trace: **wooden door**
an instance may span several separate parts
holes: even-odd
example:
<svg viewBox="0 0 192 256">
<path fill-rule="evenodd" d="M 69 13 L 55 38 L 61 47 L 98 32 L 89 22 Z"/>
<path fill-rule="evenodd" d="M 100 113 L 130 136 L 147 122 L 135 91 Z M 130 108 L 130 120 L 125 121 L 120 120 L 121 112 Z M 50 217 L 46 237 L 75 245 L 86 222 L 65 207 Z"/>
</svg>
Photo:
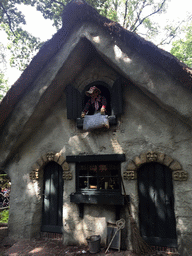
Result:
<svg viewBox="0 0 192 256">
<path fill-rule="evenodd" d="M 138 173 L 138 181 L 139 203 L 139 211 L 140 231 L 142 236 L 149 244 L 158 246 L 177 247 L 176 230 L 176 224 L 174 212 L 174 200 L 172 179 L 172 175 L 171 170 L 167 167 L 158 163 L 151 163 L 143 165 L 139 170 Z"/>
<path fill-rule="evenodd" d="M 62 175 L 63 171 L 60 165 L 54 162 L 50 162 L 45 166 L 44 171 L 44 181 L 43 202 L 42 223 L 41 231 L 46 232 L 62 233 L 62 217 L 63 195 L 63 182 Z"/>
</svg>

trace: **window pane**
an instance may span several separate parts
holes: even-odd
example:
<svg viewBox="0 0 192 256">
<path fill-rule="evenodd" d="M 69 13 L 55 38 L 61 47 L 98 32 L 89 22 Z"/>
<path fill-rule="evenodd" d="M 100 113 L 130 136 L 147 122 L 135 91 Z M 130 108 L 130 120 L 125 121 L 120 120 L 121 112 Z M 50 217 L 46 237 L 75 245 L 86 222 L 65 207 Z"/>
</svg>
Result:
<svg viewBox="0 0 192 256">
<path fill-rule="evenodd" d="M 92 189 L 97 189 L 97 178 L 89 178 L 89 188 Z"/>
<path fill-rule="evenodd" d="M 99 189 L 104 189 L 106 190 L 111 189 L 109 190 L 114 189 L 118 189 L 120 188 L 119 184 L 119 180 L 118 177 L 99 177 Z"/>
<path fill-rule="evenodd" d="M 120 167 L 120 163 L 114 162 L 108 163 L 110 162 L 93 162 L 87 163 L 89 162 L 85 163 L 77 164 L 78 168 L 79 180 L 78 185 L 79 183 L 79 189 L 100 190 L 120 190 L 121 187 L 119 177 Z"/>
<path fill-rule="evenodd" d="M 113 169 L 115 170 L 111 170 L 111 176 L 118 176 L 118 169 Z"/>
<path fill-rule="evenodd" d="M 97 165 L 90 165 L 89 168 L 89 176 L 97 176 L 97 173 L 98 169 Z"/>
<path fill-rule="evenodd" d="M 112 177 L 111 179 L 110 177 L 108 189 L 120 189 L 119 182 L 119 181 L 118 177 Z"/>
<path fill-rule="evenodd" d="M 86 170 L 79 170 L 79 176 L 87 176 L 88 175 L 88 171 Z"/>
<path fill-rule="evenodd" d="M 104 177 L 99 177 L 99 189 L 105 189 L 105 181 Z"/>
<path fill-rule="evenodd" d="M 79 188 L 82 189 L 88 188 L 88 181 L 86 177 L 82 178 L 79 178 Z"/>
<path fill-rule="evenodd" d="M 111 176 L 110 171 L 108 170 L 99 170 L 99 176 Z"/>
<path fill-rule="evenodd" d="M 85 164 L 81 164 L 79 167 L 79 176 L 87 176 L 88 174 L 88 168 L 89 166 Z"/>
</svg>

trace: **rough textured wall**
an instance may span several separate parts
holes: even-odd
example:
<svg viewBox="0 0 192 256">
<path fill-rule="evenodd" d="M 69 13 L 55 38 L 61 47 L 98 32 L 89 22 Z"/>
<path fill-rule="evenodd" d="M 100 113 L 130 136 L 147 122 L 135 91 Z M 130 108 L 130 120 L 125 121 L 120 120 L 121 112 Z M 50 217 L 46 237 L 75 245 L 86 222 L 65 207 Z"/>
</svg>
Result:
<svg viewBox="0 0 192 256">
<path fill-rule="evenodd" d="M 64 95 L 55 107 L 50 111 L 50 115 L 42 124 L 40 128 L 23 147 L 18 153 L 17 158 L 9 169 L 12 185 L 10 219 L 9 224 L 11 235 L 17 237 L 27 237 L 34 236 L 40 230 L 41 220 L 42 172 L 40 172 L 40 177 L 39 182 L 32 183 L 29 179 L 29 174 L 33 165 L 41 156 L 47 152 L 58 152 L 65 156 L 69 155 L 88 154 L 126 154 L 126 162 L 122 163 L 122 172 L 126 169 L 128 162 L 143 152 L 153 150 L 165 153 L 170 156 L 181 164 L 184 170 L 188 171 L 189 175 L 188 181 L 182 182 L 174 182 L 175 210 L 177 225 L 178 240 L 183 249 L 188 251 L 192 248 L 191 239 L 191 235 L 192 225 L 190 212 L 192 206 L 191 185 L 191 161 L 190 157 L 191 147 L 191 129 L 174 115 L 164 110 L 155 102 L 134 86 L 129 86 L 124 88 L 124 114 L 119 118 L 118 125 L 110 128 L 108 132 L 85 132 L 76 128 L 75 122 L 66 119 L 66 107 Z M 64 182 L 64 240 L 67 245 L 76 242 L 84 243 L 87 234 L 92 234 L 98 223 L 105 223 L 109 221 L 115 222 L 115 212 L 113 208 L 87 205 L 85 208 L 85 216 L 83 220 L 78 217 L 79 213 L 76 205 L 71 203 L 69 197 L 72 192 L 75 192 L 75 165 L 71 164 L 71 168 L 73 175 L 73 180 Z M 131 195 L 135 216 L 137 216 L 137 205 L 138 201 L 137 192 L 137 181 L 125 181 L 125 185 L 127 194 Z M 106 232 L 104 229 L 100 228 L 98 232 Z"/>
<path fill-rule="evenodd" d="M 178 239 L 181 251 L 189 251 L 190 256 L 192 246 L 191 235 L 192 225 L 190 212 L 192 207 L 191 184 L 191 128 L 184 119 L 190 115 L 191 95 L 181 85 L 167 75 L 163 70 L 156 67 L 152 67 L 136 53 L 127 50 L 127 55 L 122 54 L 121 50 L 117 45 L 113 45 L 109 39 L 101 37 L 101 43 L 98 48 L 102 54 L 102 48 L 106 46 L 106 59 L 115 63 L 114 67 L 119 65 L 118 69 L 134 82 L 139 85 L 143 92 L 137 87 L 133 85 L 125 85 L 123 91 L 124 114 L 118 120 L 118 125 L 110 128 L 108 132 L 85 132 L 76 128 L 76 123 L 72 120 L 67 120 L 66 100 L 64 92 L 57 104 L 48 110 L 47 118 L 42 120 L 39 128 L 33 132 L 17 153 L 11 164 L 6 168 L 12 182 L 11 203 L 9 226 L 10 235 L 19 238 L 23 237 L 28 238 L 39 234 L 41 223 L 42 201 L 43 167 L 39 173 L 39 181 L 30 182 L 29 175 L 35 162 L 48 152 L 60 153 L 62 156 L 84 154 L 126 154 L 126 162 L 122 163 L 122 174 L 129 162 L 141 153 L 153 150 L 163 153 L 178 161 L 189 174 L 189 181 L 181 182 L 174 181 L 175 209 Z M 115 222 L 115 213 L 114 208 L 86 205 L 85 210 L 85 216 L 83 220 L 78 217 L 79 213 L 76 205 L 70 202 L 70 194 L 75 191 L 75 165 L 71 164 L 73 180 L 64 182 L 64 206 L 63 210 L 64 240 L 65 244 L 84 243 L 86 236 L 98 231 L 104 239 L 106 232 L 106 221 Z M 74 81 L 73 85 L 82 91 L 85 85 L 98 79 L 107 83 L 111 86 L 117 74 L 98 58 L 99 68 L 93 61 L 78 78 Z M 31 93 L 18 105 L 12 119 L 13 123 L 9 135 L 15 135 L 22 120 L 28 115 L 30 116 L 29 106 L 35 111 L 35 103 L 30 100 Z M 131 196 L 134 216 L 137 220 L 137 207 L 138 203 L 137 186 L 137 181 L 125 181 L 126 193 Z M 40 86 L 33 90 L 37 93 L 42 93 L 41 89 L 45 90 L 49 83 L 43 72 L 35 85 Z M 83 33 L 96 45 L 95 39 L 99 31 L 87 27 L 88 31 Z M 51 63 L 44 73 L 53 78 L 57 71 L 52 69 Z M 58 66 L 62 66 L 63 59 L 61 57 Z M 60 72 L 59 78 L 63 82 L 62 72 Z M 46 99 L 52 96 L 51 90 Z M 63 66 L 62 71 L 67 72 Z M 43 109 L 40 106 L 39 111 Z M 82 31 L 79 31 L 80 36 Z"/>
</svg>

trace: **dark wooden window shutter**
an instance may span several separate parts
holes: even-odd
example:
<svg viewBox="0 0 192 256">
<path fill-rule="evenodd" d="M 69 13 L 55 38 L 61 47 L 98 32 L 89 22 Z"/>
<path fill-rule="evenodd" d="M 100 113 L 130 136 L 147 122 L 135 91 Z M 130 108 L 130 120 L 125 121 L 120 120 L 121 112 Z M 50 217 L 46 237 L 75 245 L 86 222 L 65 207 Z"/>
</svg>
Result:
<svg viewBox="0 0 192 256">
<path fill-rule="evenodd" d="M 111 99 L 112 97 L 111 103 L 112 107 L 112 111 L 114 115 L 118 115 L 122 114 L 123 110 L 123 105 L 122 88 L 121 80 L 119 77 L 114 83 L 112 87 L 112 94 L 110 95 L 112 95 Z"/>
<path fill-rule="evenodd" d="M 68 85 L 66 88 L 66 94 L 67 112 L 67 119 L 75 119 L 80 117 L 81 116 L 82 106 L 82 100 L 81 93 L 75 88 L 71 85 Z"/>
</svg>

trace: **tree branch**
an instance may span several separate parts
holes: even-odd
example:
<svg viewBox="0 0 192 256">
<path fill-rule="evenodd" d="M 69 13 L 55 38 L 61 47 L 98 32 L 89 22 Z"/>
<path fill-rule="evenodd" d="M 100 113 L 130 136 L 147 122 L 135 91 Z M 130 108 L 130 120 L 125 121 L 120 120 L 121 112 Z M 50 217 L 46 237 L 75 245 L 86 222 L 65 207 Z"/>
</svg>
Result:
<svg viewBox="0 0 192 256">
<path fill-rule="evenodd" d="M 164 4 L 165 4 L 166 0 L 163 0 L 163 1 L 158 9 L 150 14 L 143 18 L 135 28 L 133 31 L 134 33 L 136 31 L 139 26 L 143 23 L 145 19 L 157 13 L 162 9 Z"/>
<path fill-rule="evenodd" d="M 14 36 L 15 36 L 15 34 L 12 28 L 11 21 L 11 19 L 8 13 L 7 12 L 7 11 L 4 7 L 2 3 L 0 1 L 0 6 L 2 7 L 3 11 L 3 13 L 5 13 L 8 19 L 8 21 L 9 27 Z"/>
<path fill-rule="evenodd" d="M 126 0 L 125 5 L 125 12 L 124 16 L 123 27 L 125 26 L 125 22 L 127 15 L 127 10 L 128 0 Z"/>
<path fill-rule="evenodd" d="M 56 0 L 54 0 L 50 1 L 61 5 L 64 7 L 66 6 L 63 4 L 63 3 Z"/>
<path fill-rule="evenodd" d="M 131 31 L 133 29 L 138 21 L 139 19 L 140 21 L 140 16 L 142 11 L 145 7 L 146 0 L 144 0 L 142 5 L 140 9 L 137 13 L 137 16 L 134 22 L 131 27 Z M 146 4 L 146 6 L 147 6 L 147 5 Z"/>
<path fill-rule="evenodd" d="M 167 44 L 170 44 L 171 42 L 176 36 L 175 32 L 179 29 L 182 23 L 186 21 L 182 20 L 179 24 L 174 30 L 174 33 L 169 33 L 169 35 L 166 35 L 168 36 L 164 39 L 158 44 L 156 45 L 159 46 Z M 165 41 L 169 38 L 170 38 L 168 42 Z"/>
</svg>

